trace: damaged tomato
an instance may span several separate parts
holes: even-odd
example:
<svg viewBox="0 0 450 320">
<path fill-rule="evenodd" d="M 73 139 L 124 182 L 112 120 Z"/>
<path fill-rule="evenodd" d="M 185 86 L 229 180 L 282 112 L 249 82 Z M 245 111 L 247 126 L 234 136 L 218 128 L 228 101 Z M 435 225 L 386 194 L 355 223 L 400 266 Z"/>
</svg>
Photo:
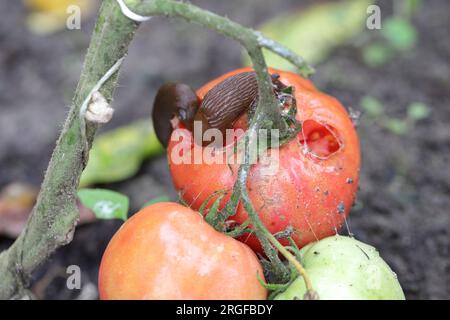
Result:
<svg viewBox="0 0 450 320">
<path fill-rule="evenodd" d="M 281 147 L 274 158 L 274 150 L 269 150 L 262 154 L 259 162 L 251 167 L 247 183 L 250 198 L 262 221 L 273 234 L 292 226 L 294 241 L 301 247 L 313 241 L 335 234 L 342 225 L 352 206 L 357 191 L 360 162 L 360 149 L 356 131 L 346 110 L 336 99 L 317 90 L 311 82 L 293 73 L 270 69 L 270 73 L 275 75 L 284 86 L 292 88 L 291 98 L 295 99 L 297 110 L 295 118 L 302 123 L 302 128 L 296 136 Z M 195 160 L 193 156 L 180 159 L 187 150 L 195 150 L 194 145 L 205 153 L 211 154 L 223 152 L 224 148 L 195 145 L 192 131 L 183 129 L 181 122 L 173 121 L 175 128 L 168 146 L 169 165 L 174 184 L 183 200 L 193 208 L 198 209 L 212 193 L 218 190 L 228 190 L 227 196 L 221 202 L 222 207 L 229 198 L 233 186 L 236 180 L 239 163 L 213 162 Z M 237 74 L 252 71 L 248 67 L 228 73 L 210 82 L 197 91 L 197 95 L 201 101 L 209 91 L 227 79 Z M 243 112 L 239 119 L 232 124 L 233 130 L 246 129 L 248 116 L 247 112 Z M 240 224 L 247 220 L 247 214 L 240 203 L 235 215 L 230 218 Z M 254 235 L 246 235 L 240 239 L 248 244 L 256 251 L 260 251 L 260 246 Z M 211 198 L 209 206 L 215 201 Z M 237 138 L 243 134 L 236 134 Z M 227 92 L 223 92 L 225 98 Z"/>
</svg>

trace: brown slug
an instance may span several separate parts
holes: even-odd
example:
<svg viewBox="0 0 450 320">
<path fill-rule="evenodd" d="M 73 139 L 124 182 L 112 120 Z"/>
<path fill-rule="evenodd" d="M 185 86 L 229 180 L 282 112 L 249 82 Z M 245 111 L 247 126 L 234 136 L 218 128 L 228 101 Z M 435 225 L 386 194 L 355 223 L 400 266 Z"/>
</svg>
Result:
<svg viewBox="0 0 450 320">
<path fill-rule="evenodd" d="M 195 116 L 195 121 L 202 121 L 202 131 L 212 128 L 218 129 L 224 133 L 226 129 L 230 128 L 233 124 L 244 111 L 248 110 L 251 105 L 256 102 L 258 94 L 258 88 L 255 72 L 243 72 L 230 77 L 224 80 L 212 88 L 205 96 Z"/>
<path fill-rule="evenodd" d="M 153 110 L 153 120 L 157 136 L 163 145 L 167 146 L 172 130 L 170 120 L 176 115 L 180 120 L 189 130 L 193 130 L 193 121 L 202 121 L 202 134 L 208 129 L 214 128 L 219 130 L 223 133 L 232 126 L 242 113 L 248 110 L 251 106 L 255 106 L 258 99 L 258 86 L 255 72 L 243 72 L 234 75 L 222 81 L 212 88 L 204 97 L 200 105 L 198 103 L 198 99 L 194 91 L 188 85 L 170 83 L 163 85 L 159 90 L 155 99 Z M 272 74 L 272 83 L 277 84 L 279 76 L 276 74 Z"/>
</svg>

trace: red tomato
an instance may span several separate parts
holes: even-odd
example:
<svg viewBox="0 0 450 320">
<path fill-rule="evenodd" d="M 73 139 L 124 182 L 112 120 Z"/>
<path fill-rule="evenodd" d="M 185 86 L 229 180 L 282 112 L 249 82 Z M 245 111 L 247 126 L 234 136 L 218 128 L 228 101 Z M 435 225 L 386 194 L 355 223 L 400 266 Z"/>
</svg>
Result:
<svg viewBox="0 0 450 320">
<path fill-rule="evenodd" d="M 176 203 L 157 203 L 143 209 L 132 217 L 119 229 L 110 242 L 103 256 L 99 272 L 99 290 L 101 299 L 266 299 L 267 292 L 257 280 L 257 272 L 263 279 L 263 272 L 257 257 L 248 246 L 232 238 L 219 233 L 206 223 L 199 213 Z"/>
<path fill-rule="evenodd" d="M 303 123 L 302 130 L 297 137 L 281 147 L 279 151 L 279 167 L 276 174 L 267 174 L 262 162 L 252 166 L 247 182 L 250 199 L 263 222 L 272 233 L 280 232 L 290 225 L 294 230 L 293 240 L 301 247 L 313 241 L 335 234 L 342 225 L 352 206 L 357 191 L 360 162 L 360 150 L 357 134 L 346 110 L 336 99 L 317 90 L 312 83 L 296 74 L 272 69 L 270 73 L 278 73 L 282 82 L 288 86 L 293 86 L 297 105 L 297 119 Z M 175 158 L 180 148 L 192 149 L 194 145 L 191 131 L 186 130 L 175 130 L 168 147 L 169 166 L 175 187 L 183 199 L 194 209 L 198 209 L 208 196 L 215 191 L 224 189 L 231 190 L 236 179 L 238 165 L 197 163 L 180 163 Z M 210 82 L 196 92 L 201 100 L 209 90 L 220 82 L 234 74 L 251 70 L 250 68 L 243 68 L 228 73 Z M 242 224 L 247 218 L 247 213 L 240 204 L 235 216 L 230 218 Z M 252 234 L 241 239 L 255 250 L 260 252 L 260 245 Z M 234 129 L 246 126 L 246 113 L 234 125 Z M 222 206 L 229 197 L 225 197 Z"/>
</svg>

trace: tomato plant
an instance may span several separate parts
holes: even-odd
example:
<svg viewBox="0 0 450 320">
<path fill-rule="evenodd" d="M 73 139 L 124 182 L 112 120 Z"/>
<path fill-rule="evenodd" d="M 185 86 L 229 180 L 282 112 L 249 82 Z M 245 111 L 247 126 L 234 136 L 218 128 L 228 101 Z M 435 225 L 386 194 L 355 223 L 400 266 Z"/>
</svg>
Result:
<svg viewBox="0 0 450 320">
<path fill-rule="evenodd" d="M 261 163 L 252 166 L 247 182 L 249 196 L 262 221 L 272 233 L 283 231 L 290 225 L 293 229 L 293 240 L 301 247 L 313 241 L 335 234 L 344 221 L 353 203 L 357 189 L 360 163 L 360 153 L 358 137 L 348 113 L 336 99 L 319 91 L 311 82 L 293 73 L 271 69 L 269 72 L 279 74 L 279 79 L 285 86 L 292 87 L 297 108 L 296 119 L 302 123 L 302 128 L 298 135 L 279 148 L 278 169 L 275 174 L 267 174 L 266 165 Z M 239 164 L 195 162 L 196 161 L 181 162 L 174 159 L 179 155 L 179 150 L 194 150 L 193 133 L 189 130 L 174 130 L 168 146 L 169 165 L 174 185 L 183 200 L 193 208 L 198 209 L 214 191 L 226 189 L 228 193 L 221 203 L 222 207 L 228 199 L 236 179 Z M 223 81 L 237 74 L 250 71 L 248 67 L 228 73 L 206 84 L 197 91 L 197 95 L 201 101 L 209 91 Z M 247 220 L 247 214 L 241 204 L 231 220 L 241 223 Z M 247 127 L 247 113 L 243 113 L 238 120 L 233 123 L 232 127 L 235 131 Z M 240 238 L 258 252 L 260 247 L 256 237 L 246 235 Z M 175 129 L 183 129 L 183 123 L 175 123 Z M 214 197 L 208 204 L 213 203 Z M 215 149 L 216 153 L 222 151 Z"/>
<path fill-rule="evenodd" d="M 305 246 L 300 252 L 303 264 L 320 298 L 326 300 L 334 299 L 369 300 L 373 299 L 404 300 L 404 294 L 395 274 L 381 257 L 375 248 L 352 238 L 341 236 L 333 236 Z M 302 298 L 306 292 L 303 279 L 297 278 L 286 291 L 278 295 L 275 299 L 289 300 Z"/>
<path fill-rule="evenodd" d="M 262 268 L 256 256 L 247 245 L 218 232 L 205 222 L 199 213 L 179 204 L 165 202 L 154 204 L 144 208 L 133 216 L 119 229 L 110 242 L 103 256 L 99 273 L 99 290 L 101 299 L 265 299 L 267 292 L 258 281 L 257 274 L 263 279 Z"/>
</svg>

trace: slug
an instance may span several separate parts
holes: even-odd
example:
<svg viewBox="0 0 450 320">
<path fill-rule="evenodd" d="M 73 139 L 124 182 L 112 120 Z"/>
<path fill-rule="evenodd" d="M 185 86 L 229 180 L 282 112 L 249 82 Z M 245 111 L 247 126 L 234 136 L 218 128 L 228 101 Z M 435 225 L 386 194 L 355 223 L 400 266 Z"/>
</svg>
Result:
<svg viewBox="0 0 450 320">
<path fill-rule="evenodd" d="M 244 72 L 232 76 L 224 80 L 212 88 L 205 96 L 195 116 L 195 121 L 202 121 L 202 128 L 203 132 L 208 129 L 213 128 L 218 129 L 224 133 L 226 129 L 231 127 L 233 124 L 244 111 L 248 110 L 251 105 L 257 101 L 258 91 L 256 76 L 254 72 Z"/>
<path fill-rule="evenodd" d="M 232 76 L 219 83 L 208 92 L 200 104 L 194 91 L 188 85 L 169 83 L 163 85 L 159 90 L 155 99 L 152 116 L 157 136 L 163 145 L 167 146 L 172 130 L 170 121 L 175 115 L 190 130 L 192 130 L 194 121 L 202 121 L 202 134 L 208 129 L 214 128 L 219 130 L 223 133 L 232 126 L 242 113 L 248 110 L 251 106 L 255 106 L 258 99 L 258 86 L 255 72 L 244 72 Z M 272 74 L 272 81 L 276 88 L 279 84 L 279 74 Z"/>
</svg>

